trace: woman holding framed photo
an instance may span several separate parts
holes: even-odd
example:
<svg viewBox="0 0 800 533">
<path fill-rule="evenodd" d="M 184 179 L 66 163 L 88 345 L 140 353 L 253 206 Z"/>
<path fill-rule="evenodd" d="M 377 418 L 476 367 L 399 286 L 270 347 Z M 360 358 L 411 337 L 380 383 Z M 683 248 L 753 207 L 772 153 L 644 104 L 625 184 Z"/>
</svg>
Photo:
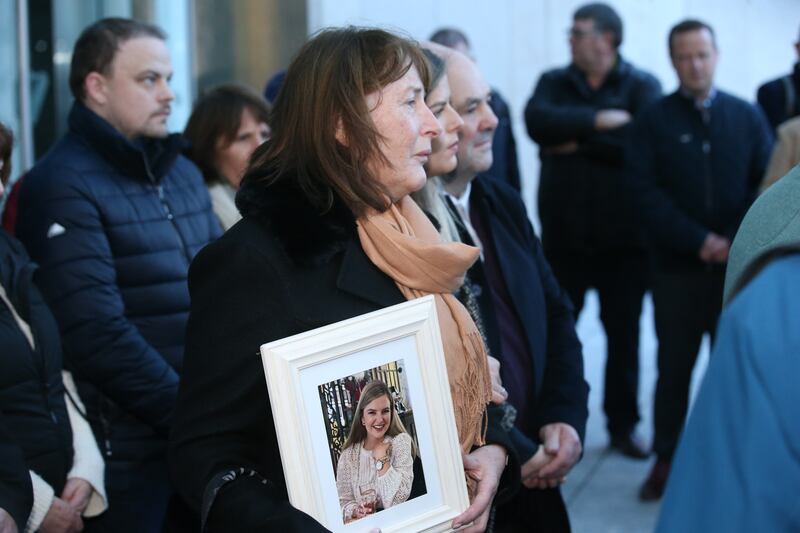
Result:
<svg viewBox="0 0 800 533">
<path fill-rule="evenodd" d="M 200 512 L 207 531 L 253 530 L 320 531 L 324 528 L 289 504 L 266 382 L 258 353 L 260 345 L 427 295 L 434 296 L 465 473 L 472 490 L 471 506 L 453 521 L 453 527 L 475 522 L 467 531 L 484 531 L 506 461 L 506 434 L 485 421 L 491 388 L 487 359 L 479 332 L 464 307 L 452 296 L 480 251 L 460 243 L 443 243 L 431 222 L 408 195 L 424 186 L 432 142 L 441 128 L 424 101 L 429 78 L 427 62 L 418 44 L 379 29 L 347 28 L 323 30 L 304 45 L 290 66 L 271 116 L 272 139 L 256 150 L 235 201 L 244 219 L 197 255 L 190 269 L 189 284 L 192 301 L 183 371 L 170 445 L 171 474 L 183 496 Z"/>
</svg>

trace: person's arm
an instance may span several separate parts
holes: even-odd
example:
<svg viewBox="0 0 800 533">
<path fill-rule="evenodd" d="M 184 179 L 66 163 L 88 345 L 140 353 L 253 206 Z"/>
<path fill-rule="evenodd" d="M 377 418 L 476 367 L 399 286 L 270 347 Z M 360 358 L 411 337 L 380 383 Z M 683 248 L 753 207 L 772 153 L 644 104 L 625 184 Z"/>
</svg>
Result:
<svg viewBox="0 0 800 533">
<path fill-rule="evenodd" d="M 33 505 L 31 509 L 30 515 L 25 526 L 24 531 L 38 531 L 47 514 L 56 498 L 57 498 L 53 489 L 46 481 L 33 471 L 30 471 L 29 474 L 33 491 Z"/>
<path fill-rule="evenodd" d="M 542 147 L 553 146 L 584 139 L 595 132 L 595 109 L 587 105 L 560 105 L 556 103 L 559 89 L 558 84 L 557 73 L 546 73 L 540 79 L 532 96 L 527 103 L 525 110 L 525 122 L 530 138 Z"/>
<path fill-rule="evenodd" d="M 622 126 L 606 131 L 596 133 L 581 144 L 581 152 L 595 159 L 622 166 L 624 162 L 624 153 L 627 142 L 632 129 L 632 122 Z M 661 85 L 655 77 L 648 75 L 642 75 L 641 79 L 636 80 L 626 107 L 633 120 L 647 107 L 661 97 Z"/>
<path fill-rule="evenodd" d="M 105 486 L 105 463 L 98 447 L 91 428 L 84 415 L 86 411 L 81 401 L 76 387 L 70 373 L 62 370 L 63 381 L 65 389 L 65 401 L 72 430 L 74 455 L 72 467 L 67 475 L 68 485 L 73 480 L 83 480 L 90 485 L 91 491 L 86 500 L 79 505 L 81 514 L 86 517 L 94 517 L 105 511 L 108 507 Z M 75 507 L 75 502 L 68 498 L 66 499 Z"/>
<path fill-rule="evenodd" d="M 383 473 L 378 475 L 377 482 L 377 488 L 385 509 L 404 502 L 409 498 L 413 480 L 413 468 L 412 441 L 410 436 L 406 433 L 402 433 L 392 438 L 390 460 L 388 469 Z"/>
<path fill-rule="evenodd" d="M 568 296 L 558 283 L 544 255 L 541 243 L 528 222 L 528 232 L 545 296 L 547 319 L 547 345 L 546 364 L 538 406 L 535 427 L 540 428 L 552 423 L 565 423 L 575 429 L 582 443 L 584 439 L 586 422 L 588 415 L 588 400 L 589 386 L 584 378 L 582 346 L 576 334 L 573 308 Z M 540 434 L 540 440 L 543 444 L 546 439 Z"/>
<path fill-rule="evenodd" d="M 5 423 L 2 411 L 0 411 L 0 507 L 8 516 L 2 518 L 3 528 L 0 528 L 0 533 L 10 533 L 16 530 L 21 530 L 27 522 L 33 502 L 33 496 L 31 479 L 25 461 L 25 457 L 22 450 L 13 439 Z"/>
<path fill-rule="evenodd" d="M 587 406 L 589 387 L 584 377 L 582 346 L 576 334 L 573 307 L 566 292 L 561 288 L 544 256 L 543 247 L 529 219 L 524 205 L 518 195 L 509 194 L 501 187 L 496 187 L 499 200 L 506 210 L 523 241 L 530 251 L 536 265 L 544 295 L 547 330 L 546 363 L 533 426 L 539 442 L 545 443 L 539 429 L 551 423 L 567 423 L 575 429 L 583 442 L 588 411 Z M 538 448 L 538 443 L 529 438 L 523 445 L 529 458 Z"/>
<path fill-rule="evenodd" d="M 633 204 L 639 219 L 643 221 L 648 233 L 659 245 L 685 254 L 698 254 L 710 230 L 694 220 L 677 207 L 673 201 L 659 185 L 655 149 L 657 139 L 653 129 L 660 118 L 656 112 L 646 112 L 634 124 L 626 150 L 624 182 L 627 190 L 620 192 L 629 196 L 629 201 Z"/>
<path fill-rule="evenodd" d="M 281 277 L 258 249 L 223 239 L 208 246 L 197 255 L 189 271 L 191 310 L 187 328 L 184 364 L 170 441 L 169 460 L 172 476 L 180 493 L 191 506 L 203 512 L 207 532 L 236 529 L 258 531 L 326 531 L 316 521 L 290 505 L 286 498 L 281 462 L 259 348 L 264 343 L 298 333 L 302 330 L 287 311 L 293 306 Z"/>
<path fill-rule="evenodd" d="M 65 168 L 62 174 L 43 183 L 31 182 L 35 176 L 29 177 L 23 185 L 17 231 L 32 257 L 39 265 L 36 280 L 59 324 L 68 366 L 123 408 L 166 436 L 169 432 L 171 411 L 177 391 L 178 375 L 157 350 L 149 344 L 125 315 L 125 307 L 116 278 L 116 264 L 119 259 L 111 249 L 96 199 L 89 196 L 81 182 L 82 176 Z M 57 223 L 64 229 L 59 234 L 52 231 Z"/>
<path fill-rule="evenodd" d="M 43 533 L 79 531 L 83 529 L 83 523 L 77 510 L 64 500 L 56 496 L 52 487 L 32 469 L 29 473 L 33 488 L 34 500 L 30 515 L 24 529 L 26 533 L 39 531 Z"/>
<path fill-rule="evenodd" d="M 453 519 L 451 525 L 453 529 L 458 529 L 462 524 L 473 523 L 470 527 L 465 529 L 460 533 L 482 533 L 486 529 L 489 519 L 493 502 L 499 487 L 501 478 L 505 469 L 507 457 L 505 449 L 496 445 L 490 444 L 475 449 L 462 457 L 465 474 L 476 483 L 475 495 L 470 505 L 465 512 Z"/>
<path fill-rule="evenodd" d="M 487 408 L 487 418 L 486 445 L 498 445 L 506 452 L 506 465 L 501 475 L 494 503 L 499 504 L 509 501 L 515 496 L 519 489 L 520 474 L 520 452 L 514 441 L 514 432 L 519 433 L 513 425 L 513 418 L 509 423 L 505 420 L 508 415 L 506 404 L 499 405 L 492 403 Z M 514 418 L 516 412 L 514 409 Z"/>
<path fill-rule="evenodd" d="M 1 507 L 0 508 L 0 533 L 18 533 L 18 528 L 16 522 L 11 514 Z"/>
<path fill-rule="evenodd" d="M 351 456 L 352 450 L 348 448 L 342 451 L 337 464 L 336 475 L 336 483 L 339 502 L 344 522 L 346 523 L 352 520 L 354 510 L 359 507 L 352 489 L 352 466 L 348 462 Z"/>
</svg>

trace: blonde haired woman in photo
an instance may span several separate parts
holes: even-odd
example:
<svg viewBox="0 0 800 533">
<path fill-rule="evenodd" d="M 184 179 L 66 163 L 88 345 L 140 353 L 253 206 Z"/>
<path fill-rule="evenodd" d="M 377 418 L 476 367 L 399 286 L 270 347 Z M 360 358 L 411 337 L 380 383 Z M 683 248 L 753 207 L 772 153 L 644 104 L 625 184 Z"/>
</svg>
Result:
<svg viewBox="0 0 800 533">
<path fill-rule="evenodd" d="M 377 511 L 405 502 L 410 495 L 413 479 L 413 463 L 416 453 L 414 444 L 398 416 L 388 386 L 381 381 L 370 381 L 362 391 L 350 431 L 337 465 L 336 479 L 339 498 L 345 523 L 362 518 Z"/>
</svg>

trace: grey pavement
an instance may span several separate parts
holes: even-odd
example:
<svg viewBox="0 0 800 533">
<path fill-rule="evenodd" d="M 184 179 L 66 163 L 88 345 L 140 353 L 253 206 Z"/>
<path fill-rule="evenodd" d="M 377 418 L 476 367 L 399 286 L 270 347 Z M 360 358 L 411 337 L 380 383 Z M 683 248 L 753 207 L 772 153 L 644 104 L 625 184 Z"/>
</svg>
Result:
<svg viewBox="0 0 800 533">
<path fill-rule="evenodd" d="M 573 532 L 578 533 L 652 533 L 658 517 L 659 503 L 641 503 L 637 498 L 638 488 L 648 473 L 653 460 L 640 461 L 629 459 L 608 449 L 608 437 L 605 430 L 605 419 L 602 409 L 603 375 L 606 351 L 604 331 L 599 320 L 599 304 L 595 293 L 590 291 L 578 322 L 578 334 L 584 346 L 585 376 L 591 387 L 584 457 L 569 475 L 567 483 L 563 487 L 563 493 L 569 510 Z M 657 344 L 653 324 L 653 308 L 649 295 L 645 300 L 641 321 L 640 354 L 640 379 L 639 402 L 642 418 L 639 427 L 639 434 L 648 444 L 652 438 L 652 414 L 653 394 L 657 372 L 656 363 Z M 693 395 L 705 369 L 708 356 L 708 344 L 705 340 L 693 378 Z"/>
</svg>

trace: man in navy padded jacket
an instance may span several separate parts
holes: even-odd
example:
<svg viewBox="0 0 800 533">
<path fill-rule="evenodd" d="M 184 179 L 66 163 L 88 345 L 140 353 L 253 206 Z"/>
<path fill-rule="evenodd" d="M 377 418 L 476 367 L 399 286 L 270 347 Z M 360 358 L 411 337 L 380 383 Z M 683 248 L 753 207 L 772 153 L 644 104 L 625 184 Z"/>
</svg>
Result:
<svg viewBox="0 0 800 533">
<path fill-rule="evenodd" d="M 174 95 L 169 86 L 172 68 L 163 32 L 159 28 L 128 19 L 103 19 L 85 29 L 74 47 L 69 82 L 76 100 L 70 112 L 68 133 L 31 169 L 21 188 L 16 233 L 40 268 L 37 280 L 59 324 L 63 339 L 65 363 L 74 373 L 98 442 L 105 453 L 109 509 L 97 525 L 100 530 L 146 532 L 162 530 L 171 493 L 166 462 L 167 439 L 182 364 L 185 327 L 189 308 L 188 267 L 195 253 L 221 233 L 198 169 L 180 154 L 184 144 L 179 135 L 168 135 L 166 123 Z"/>
</svg>

